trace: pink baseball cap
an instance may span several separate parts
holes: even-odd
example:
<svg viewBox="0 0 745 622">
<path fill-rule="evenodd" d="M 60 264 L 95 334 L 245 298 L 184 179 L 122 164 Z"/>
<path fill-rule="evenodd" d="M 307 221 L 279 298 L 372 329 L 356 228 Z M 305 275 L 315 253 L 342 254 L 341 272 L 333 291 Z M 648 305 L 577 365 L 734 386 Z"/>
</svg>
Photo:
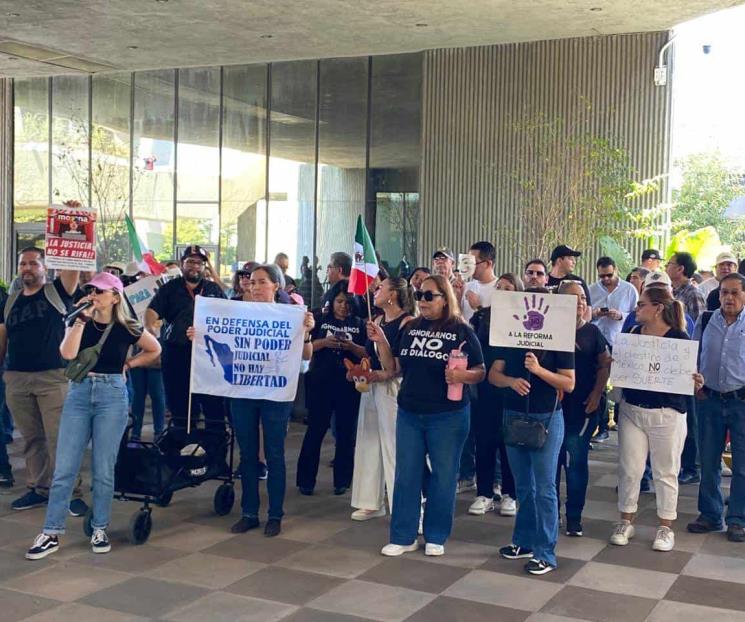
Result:
<svg viewBox="0 0 745 622">
<path fill-rule="evenodd" d="M 121 280 L 116 276 L 106 272 L 102 272 L 95 275 L 85 286 L 89 288 L 94 287 L 103 290 L 112 290 L 121 293 L 123 292 L 123 285 Z"/>
</svg>

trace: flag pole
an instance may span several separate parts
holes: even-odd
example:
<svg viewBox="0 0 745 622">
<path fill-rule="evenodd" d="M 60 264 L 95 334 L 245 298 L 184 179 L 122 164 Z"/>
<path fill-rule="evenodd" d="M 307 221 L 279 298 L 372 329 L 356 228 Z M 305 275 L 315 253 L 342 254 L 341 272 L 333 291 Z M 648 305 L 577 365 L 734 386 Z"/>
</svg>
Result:
<svg viewBox="0 0 745 622">
<path fill-rule="evenodd" d="M 190 370 L 189 378 L 188 395 L 187 424 L 187 435 L 190 434 L 192 413 L 192 391 L 194 367 L 194 360 L 195 344 L 197 336 L 196 333 L 191 341 Z"/>
<path fill-rule="evenodd" d="M 372 282 L 368 284 L 366 288 L 366 296 L 365 296 L 367 303 L 368 316 L 368 320 L 372 321 L 370 294 L 369 285 L 374 281 L 370 281 Z"/>
</svg>

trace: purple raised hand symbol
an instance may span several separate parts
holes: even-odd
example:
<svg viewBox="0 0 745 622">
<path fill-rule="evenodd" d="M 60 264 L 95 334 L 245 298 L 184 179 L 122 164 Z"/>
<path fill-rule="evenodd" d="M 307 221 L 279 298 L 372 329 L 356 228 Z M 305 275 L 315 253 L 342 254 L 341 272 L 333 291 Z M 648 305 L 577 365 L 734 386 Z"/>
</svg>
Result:
<svg viewBox="0 0 745 622">
<path fill-rule="evenodd" d="M 538 331 L 543 328 L 545 317 L 551 307 L 547 303 L 544 308 L 544 299 L 542 296 L 537 302 L 535 292 L 530 301 L 528 296 L 524 296 L 525 313 L 521 319 L 518 315 L 513 315 L 514 319 L 521 321 L 525 329 L 529 331 Z"/>
</svg>

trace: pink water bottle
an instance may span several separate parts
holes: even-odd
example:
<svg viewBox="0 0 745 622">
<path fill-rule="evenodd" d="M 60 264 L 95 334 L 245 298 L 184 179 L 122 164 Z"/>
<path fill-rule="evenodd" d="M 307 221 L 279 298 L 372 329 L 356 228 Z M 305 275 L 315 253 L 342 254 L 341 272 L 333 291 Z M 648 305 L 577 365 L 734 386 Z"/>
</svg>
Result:
<svg viewBox="0 0 745 622">
<path fill-rule="evenodd" d="M 451 351 L 448 360 L 448 369 L 467 369 L 468 359 L 468 355 L 458 348 Z M 462 400 L 463 394 L 463 383 L 453 383 L 448 385 L 447 398 L 452 401 L 458 401 Z"/>
</svg>

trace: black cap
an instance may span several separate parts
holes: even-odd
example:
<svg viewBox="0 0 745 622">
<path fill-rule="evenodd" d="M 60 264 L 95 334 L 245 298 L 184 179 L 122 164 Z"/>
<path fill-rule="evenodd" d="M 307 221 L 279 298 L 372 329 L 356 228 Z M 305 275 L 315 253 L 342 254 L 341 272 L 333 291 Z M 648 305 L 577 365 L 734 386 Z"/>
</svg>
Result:
<svg viewBox="0 0 745 622">
<path fill-rule="evenodd" d="M 453 253 L 449 248 L 445 247 L 440 247 L 433 253 L 432 258 L 433 259 L 440 255 L 450 259 L 450 260 L 455 261 L 455 257 Z"/>
<path fill-rule="evenodd" d="M 182 262 L 188 258 L 194 256 L 198 256 L 205 261 L 209 261 L 209 253 L 199 245 L 189 245 L 184 251 L 181 258 Z"/>
<path fill-rule="evenodd" d="M 642 254 L 642 261 L 651 260 L 649 259 L 656 260 L 660 260 L 662 259 L 661 255 L 659 251 L 654 249 L 645 249 Z"/>
<path fill-rule="evenodd" d="M 579 257 L 581 256 L 581 252 L 577 251 L 566 245 L 560 245 L 555 248 L 551 254 L 550 262 L 554 263 L 559 258 L 568 256 Z"/>
</svg>

